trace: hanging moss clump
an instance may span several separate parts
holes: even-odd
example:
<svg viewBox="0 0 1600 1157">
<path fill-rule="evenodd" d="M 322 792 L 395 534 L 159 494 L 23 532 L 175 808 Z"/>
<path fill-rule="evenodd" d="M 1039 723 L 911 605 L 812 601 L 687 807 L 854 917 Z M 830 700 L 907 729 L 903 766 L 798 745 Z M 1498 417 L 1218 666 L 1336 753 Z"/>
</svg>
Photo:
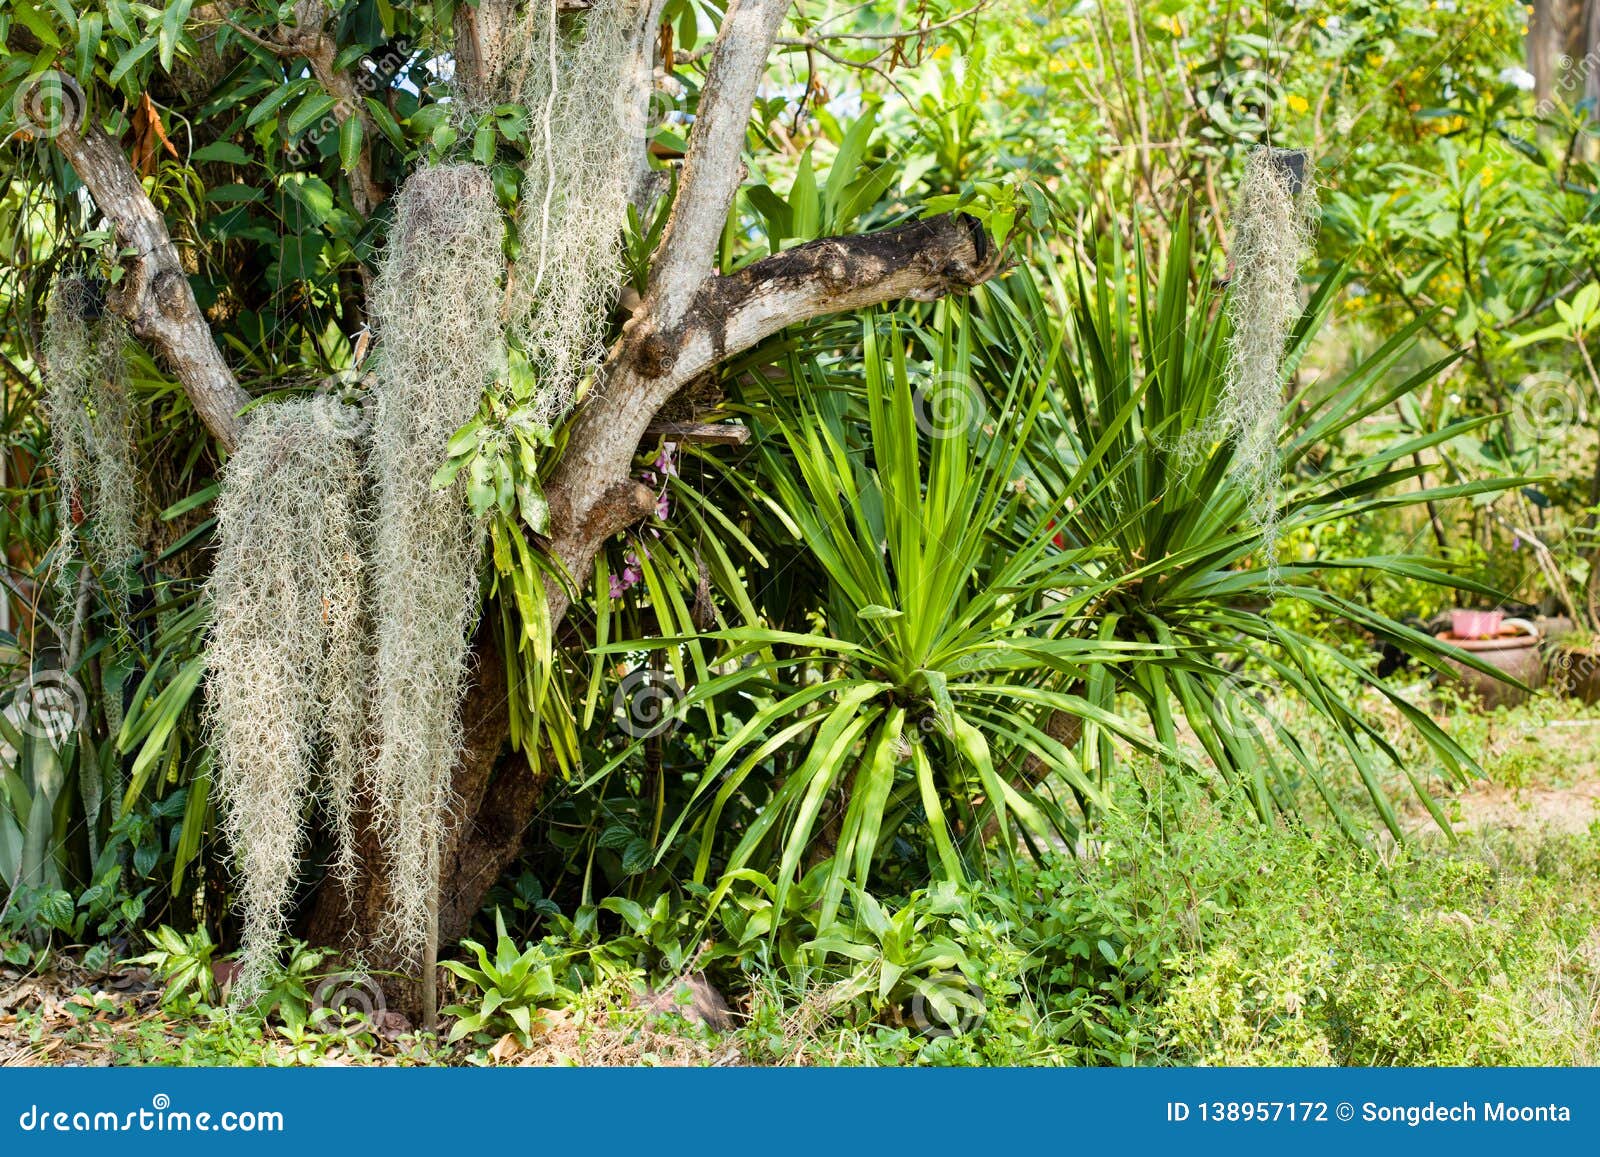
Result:
<svg viewBox="0 0 1600 1157">
<path fill-rule="evenodd" d="M 1234 474 L 1249 489 L 1251 517 L 1261 534 L 1267 567 L 1275 569 L 1280 477 L 1278 442 L 1282 426 L 1284 353 L 1293 325 L 1300 315 L 1299 271 L 1311 249 L 1318 208 L 1304 153 L 1261 147 L 1250 152 L 1235 202 L 1229 276 L 1228 309 L 1231 326 L 1226 384 L 1220 407 L 1220 422 L 1235 448 Z"/>
<path fill-rule="evenodd" d="M 644 130 L 652 77 L 631 75 L 638 62 L 637 34 L 625 19 L 623 0 L 597 0 L 582 16 L 564 20 L 555 4 L 528 4 L 516 59 L 511 64 L 513 99 L 529 110 L 529 147 L 516 222 L 521 248 L 509 296 L 511 337 L 528 358 L 538 384 L 535 419 L 548 427 L 569 407 L 583 381 L 603 359 L 607 320 L 623 279 L 621 244 L 629 200 L 645 150 Z"/>
<path fill-rule="evenodd" d="M 371 535 L 374 656 L 372 707 L 378 741 L 371 782 L 374 809 L 385 843 L 394 945 L 405 959 L 417 960 L 426 941 L 429 902 L 437 885 L 436 849 L 447 808 L 450 777 L 463 743 L 458 710 L 467 672 L 470 635 L 477 608 L 482 532 L 460 486 L 437 490 L 432 484 L 452 435 L 473 416 L 504 355 L 497 317 L 503 271 L 501 221 L 489 171 L 479 165 L 425 167 L 413 174 L 396 198 L 394 227 L 374 285 L 371 315 L 377 340 L 376 403 L 368 465 L 375 502 Z"/>
<path fill-rule="evenodd" d="M 325 768 L 327 806 L 340 836 L 342 863 L 351 862 L 350 820 L 361 753 L 364 659 L 359 498 L 362 484 L 360 456 L 328 411 L 337 401 L 319 397 L 272 405 L 249 417 L 237 450 L 226 465 L 216 509 L 218 553 L 207 592 L 212 618 L 207 650 L 206 722 L 224 831 L 237 855 L 238 901 L 244 928 L 242 971 L 235 988 L 235 999 L 247 999 L 261 989 L 285 930 L 285 910 L 299 872 L 303 824 L 317 765 Z"/>
<path fill-rule="evenodd" d="M 135 462 L 132 407 L 129 399 L 124 355 L 127 336 L 124 322 L 104 310 L 98 287 L 85 276 L 71 275 L 58 278 L 47 306 L 41 351 L 47 379 L 46 414 L 51 430 L 52 462 L 59 490 L 61 527 L 58 574 L 65 578 L 68 563 L 78 556 L 78 526 L 86 520 L 88 545 L 94 561 L 109 575 L 118 576 L 141 556 L 140 516 L 136 504 L 140 491 Z"/>
</svg>

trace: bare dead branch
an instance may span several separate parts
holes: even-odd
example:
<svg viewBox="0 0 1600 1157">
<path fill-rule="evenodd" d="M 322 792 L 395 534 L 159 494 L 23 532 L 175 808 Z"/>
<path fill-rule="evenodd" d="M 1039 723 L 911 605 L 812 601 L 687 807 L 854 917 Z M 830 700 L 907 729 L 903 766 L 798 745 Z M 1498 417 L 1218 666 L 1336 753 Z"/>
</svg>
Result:
<svg viewBox="0 0 1600 1157">
<path fill-rule="evenodd" d="M 658 439 L 689 444 L 734 446 L 746 444 L 750 436 L 749 428 L 739 423 L 717 423 L 679 422 L 656 419 L 650 422 L 645 431 L 646 440 Z"/>
</svg>

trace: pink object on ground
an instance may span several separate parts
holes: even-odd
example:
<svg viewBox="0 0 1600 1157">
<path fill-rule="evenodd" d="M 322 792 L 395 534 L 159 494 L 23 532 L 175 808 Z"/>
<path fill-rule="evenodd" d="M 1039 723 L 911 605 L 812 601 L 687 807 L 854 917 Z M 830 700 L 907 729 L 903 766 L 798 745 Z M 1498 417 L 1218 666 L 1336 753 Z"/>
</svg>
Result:
<svg viewBox="0 0 1600 1157">
<path fill-rule="evenodd" d="M 1489 639 L 1498 636 L 1504 615 L 1500 611 L 1454 610 L 1451 613 L 1451 634 L 1458 639 Z"/>
</svg>

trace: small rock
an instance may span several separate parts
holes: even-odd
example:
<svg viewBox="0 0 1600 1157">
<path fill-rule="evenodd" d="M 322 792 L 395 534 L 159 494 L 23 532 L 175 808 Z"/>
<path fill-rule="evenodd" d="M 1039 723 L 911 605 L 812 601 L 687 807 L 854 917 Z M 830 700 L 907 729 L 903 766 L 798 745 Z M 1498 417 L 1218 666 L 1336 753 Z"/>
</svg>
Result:
<svg viewBox="0 0 1600 1157">
<path fill-rule="evenodd" d="M 725 1032 L 734 1027 L 734 1013 L 724 998 L 710 983 L 703 972 L 697 972 L 677 980 L 670 986 L 661 990 L 648 990 L 634 999 L 634 1005 L 663 1015 L 675 1013 L 694 1023 L 700 1024 L 718 1032 Z"/>
<path fill-rule="evenodd" d="M 380 1037 L 392 1041 L 413 1031 L 413 1026 L 407 1017 L 396 1011 L 385 1009 L 374 1014 L 372 1018 L 374 1028 Z"/>
</svg>

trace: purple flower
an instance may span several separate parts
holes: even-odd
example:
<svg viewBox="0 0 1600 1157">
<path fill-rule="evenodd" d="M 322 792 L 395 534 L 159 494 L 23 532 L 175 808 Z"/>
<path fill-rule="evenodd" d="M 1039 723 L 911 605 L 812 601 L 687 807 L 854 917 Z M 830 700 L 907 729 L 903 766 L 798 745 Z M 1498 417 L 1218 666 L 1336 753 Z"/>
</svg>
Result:
<svg viewBox="0 0 1600 1157">
<path fill-rule="evenodd" d="M 653 465 L 655 470 L 666 476 L 677 476 L 678 471 L 675 460 L 676 448 L 676 442 L 664 442 Z"/>
<path fill-rule="evenodd" d="M 671 506 L 670 500 L 664 490 L 657 500 L 655 509 L 656 517 L 660 520 L 665 521 L 670 516 Z"/>
<path fill-rule="evenodd" d="M 616 599 L 621 597 L 626 589 L 615 573 L 609 574 L 609 594 L 612 599 Z"/>
</svg>

